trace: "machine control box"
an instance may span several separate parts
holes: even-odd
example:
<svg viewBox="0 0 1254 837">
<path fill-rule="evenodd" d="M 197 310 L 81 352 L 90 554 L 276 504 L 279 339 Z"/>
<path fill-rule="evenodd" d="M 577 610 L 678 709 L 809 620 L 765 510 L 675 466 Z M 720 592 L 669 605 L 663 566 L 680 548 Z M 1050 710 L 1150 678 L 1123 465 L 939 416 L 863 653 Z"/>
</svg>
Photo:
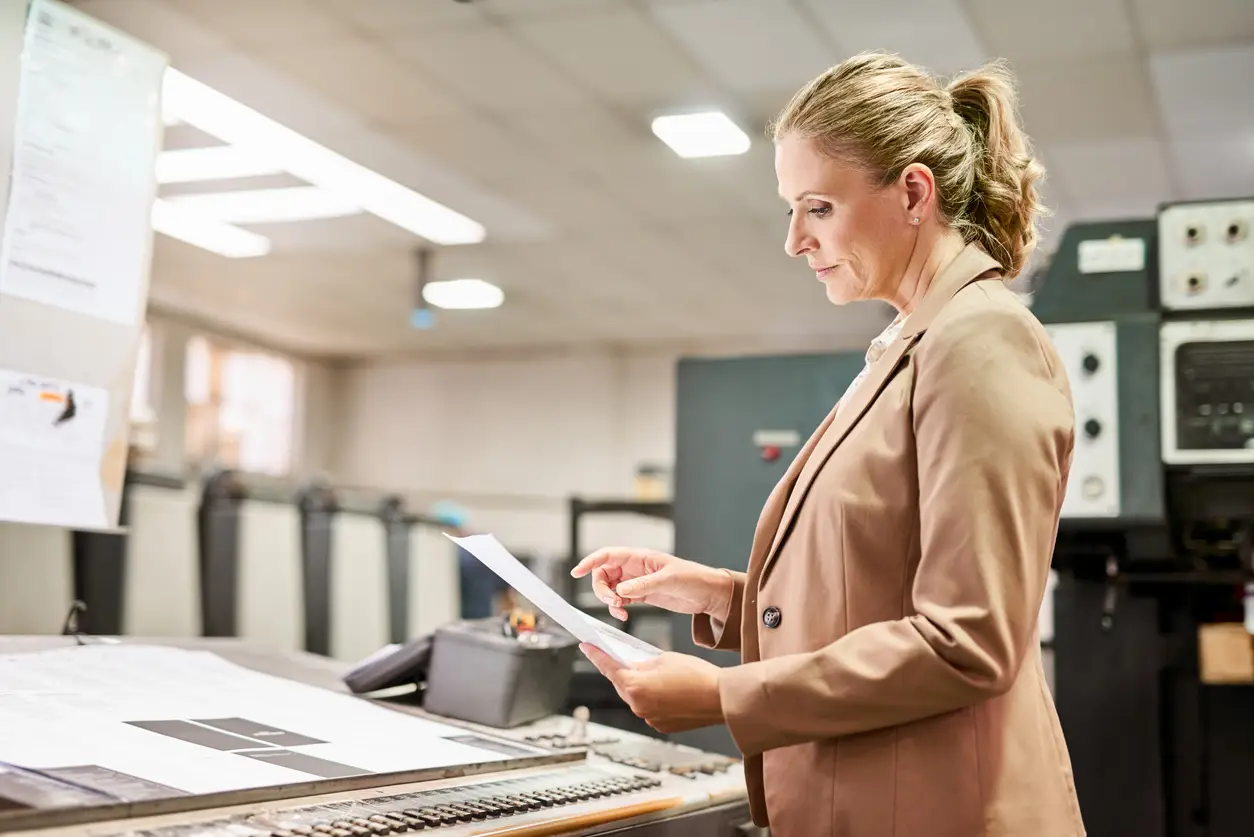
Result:
<svg viewBox="0 0 1254 837">
<path fill-rule="evenodd" d="M 1169 464 L 1217 464 L 1254 463 L 1254 320 L 1167 322 L 1161 328 L 1162 459 Z"/>
<path fill-rule="evenodd" d="M 1171 204 L 1163 208 L 1158 215 L 1160 300 L 1165 311 L 1178 311 L 1254 307 L 1254 199 Z"/>
<path fill-rule="evenodd" d="M 1114 322 L 1093 322 L 1049 324 L 1046 328 L 1055 347 L 1062 359 L 1070 382 L 1075 412 L 1076 441 L 1068 486 L 1061 517 L 1081 519 L 1118 517 L 1121 511 L 1117 341 L 1117 332 Z"/>
</svg>

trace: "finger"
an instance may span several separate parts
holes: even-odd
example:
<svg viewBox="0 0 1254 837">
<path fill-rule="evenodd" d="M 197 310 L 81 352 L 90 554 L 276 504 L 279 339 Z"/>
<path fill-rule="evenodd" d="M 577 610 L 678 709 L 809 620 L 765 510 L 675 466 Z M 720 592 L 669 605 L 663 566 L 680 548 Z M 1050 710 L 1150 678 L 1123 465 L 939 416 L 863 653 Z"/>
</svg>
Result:
<svg viewBox="0 0 1254 837">
<path fill-rule="evenodd" d="M 620 565 L 628 559 L 629 555 L 626 550 L 618 548 L 602 548 L 585 557 L 571 571 L 571 575 L 576 578 L 583 577 L 594 570 L 607 564 Z"/>
<path fill-rule="evenodd" d="M 610 615 L 621 621 L 627 621 L 628 615 L 627 610 L 623 607 L 611 605 L 609 609 Z"/>
<path fill-rule="evenodd" d="M 620 607 L 623 603 L 622 599 L 613 589 L 614 585 L 618 580 L 617 573 L 611 579 L 611 568 L 599 567 L 593 572 L 592 579 L 594 595 L 602 602 L 612 607 Z"/>
<path fill-rule="evenodd" d="M 641 599 L 660 590 L 670 579 L 670 575 L 664 569 L 656 572 L 641 576 L 621 583 L 616 586 L 614 591 L 618 596 L 629 599 Z"/>
</svg>

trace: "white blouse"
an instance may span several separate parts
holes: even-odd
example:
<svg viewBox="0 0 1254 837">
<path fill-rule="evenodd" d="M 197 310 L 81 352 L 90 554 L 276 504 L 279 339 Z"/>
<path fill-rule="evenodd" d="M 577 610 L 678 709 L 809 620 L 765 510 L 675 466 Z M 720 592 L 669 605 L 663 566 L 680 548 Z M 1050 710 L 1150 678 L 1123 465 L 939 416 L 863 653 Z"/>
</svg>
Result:
<svg viewBox="0 0 1254 837">
<path fill-rule="evenodd" d="M 888 347 L 899 335 L 908 317 L 904 317 L 899 314 L 870 344 L 865 355 L 865 363 L 862 369 L 849 385 L 840 401 L 840 410 L 848 402 L 867 374 L 871 365 L 882 356 Z"/>
</svg>

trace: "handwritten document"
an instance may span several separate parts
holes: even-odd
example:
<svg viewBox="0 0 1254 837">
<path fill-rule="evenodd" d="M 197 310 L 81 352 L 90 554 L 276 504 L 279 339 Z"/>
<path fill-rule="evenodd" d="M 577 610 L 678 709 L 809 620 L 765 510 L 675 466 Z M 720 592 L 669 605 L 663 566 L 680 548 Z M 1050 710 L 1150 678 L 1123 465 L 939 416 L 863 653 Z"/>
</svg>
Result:
<svg viewBox="0 0 1254 837">
<path fill-rule="evenodd" d="M 465 549 L 559 625 L 578 639 L 596 646 L 620 662 L 628 664 L 642 661 L 661 654 L 661 649 L 602 622 L 572 605 L 528 569 L 490 533 L 459 538 L 448 535 L 449 539 Z"/>
</svg>

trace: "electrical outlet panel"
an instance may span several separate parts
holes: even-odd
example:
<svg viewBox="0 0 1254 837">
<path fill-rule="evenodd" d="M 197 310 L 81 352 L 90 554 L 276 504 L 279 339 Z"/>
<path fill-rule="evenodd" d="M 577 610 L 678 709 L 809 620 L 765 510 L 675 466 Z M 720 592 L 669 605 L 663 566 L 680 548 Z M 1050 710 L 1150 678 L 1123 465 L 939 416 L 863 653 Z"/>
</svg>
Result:
<svg viewBox="0 0 1254 837">
<path fill-rule="evenodd" d="M 1075 413 L 1075 446 L 1067 490 L 1062 509 L 1062 518 L 1082 519 L 1119 517 L 1121 509 L 1121 479 L 1119 449 L 1118 372 L 1116 327 L 1113 321 L 1046 325 L 1047 331 L 1063 362 L 1070 382 Z"/>
<path fill-rule="evenodd" d="M 1254 320 L 1190 320 L 1164 323 L 1160 329 L 1160 376 L 1162 459 L 1169 465 L 1254 463 Z"/>
<path fill-rule="evenodd" d="M 1165 310 L 1192 310 L 1254 307 L 1254 199 L 1173 204 L 1162 209 L 1158 215 L 1160 299 Z"/>
</svg>

